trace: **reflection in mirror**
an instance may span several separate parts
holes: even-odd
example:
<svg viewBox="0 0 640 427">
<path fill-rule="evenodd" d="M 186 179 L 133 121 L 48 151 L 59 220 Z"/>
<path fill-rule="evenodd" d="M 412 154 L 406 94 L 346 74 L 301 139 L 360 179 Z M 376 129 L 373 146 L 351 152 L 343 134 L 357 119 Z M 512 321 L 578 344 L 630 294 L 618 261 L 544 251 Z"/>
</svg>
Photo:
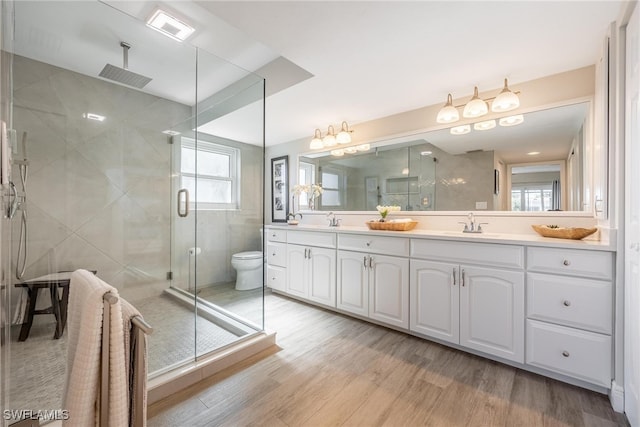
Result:
<svg viewBox="0 0 640 427">
<path fill-rule="evenodd" d="M 340 156 L 327 152 L 313 152 L 299 157 L 299 182 L 307 184 L 317 183 L 323 186 L 324 192 L 313 208 L 328 211 L 371 211 L 378 205 L 399 205 L 404 210 L 425 211 L 516 210 L 582 210 L 589 183 L 583 179 L 589 160 L 585 155 L 590 138 L 588 125 L 589 101 L 523 114 L 518 120 L 505 118 L 495 120 L 498 125 L 485 131 L 472 124 L 470 133 L 459 135 L 448 128 L 372 143 L 368 152 L 344 149 Z M 555 178 L 538 188 L 540 194 L 538 202 L 533 200 L 534 191 L 524 190 L 523 182 L 511 176 L 512 171 L 521 178 L 527 176 L 520 171 L 529 166 L 539 169 L 556 169 Z M 299 209 L 310 209 L 302 196 Z"/>
</svg>

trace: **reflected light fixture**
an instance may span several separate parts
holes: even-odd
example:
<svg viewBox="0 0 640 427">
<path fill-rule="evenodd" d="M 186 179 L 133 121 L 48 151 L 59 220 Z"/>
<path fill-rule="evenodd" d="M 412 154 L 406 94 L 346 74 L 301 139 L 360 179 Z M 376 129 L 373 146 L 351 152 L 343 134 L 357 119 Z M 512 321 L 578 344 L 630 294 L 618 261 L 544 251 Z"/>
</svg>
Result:
<svg viewBox="0 0 640 427">
<path fill-rule="evenodd" d="M 310 149 L 319 149 L 323 148 L 323 143 L 322 139 L 321 132 L 319 129 L 315 129 L 314 137 L 313 138 L 310 143 Z"/>
<path fill-rule="evenodd" d="M 473 96 L 469 102 L 465 105 L 463 112 L 463 117 L 468 118 L 472 118 L 479 117 L 488 113 L 488 107 L 487 103 L 483 100 L 479 98 L 478 89 L 475 85 Z"/>
<path fill-rule="evenodd" d="M 432 151 L 430 151 L 426 150 L 428 151 L 423 151 L 420 153 L 422 157 L 423 156 L 428 156 L 432 154 Z"/>
<path fill-rule="evenodd" d="M 173 130 L 167 129 L 169 130 L 166 130 L 162 131 L 162 133 L 170 136 L 175 136 L 180 134 L 181 133 Z"/>
<path fill-rule="evenodd" d="M 492 129 L 496 127 L 496 121 L 494 120 L 489 120 L 485 121 L 479 122 L 473 125 L 474 130 L 479 130 L 479 131 Z"/>
<path fill-rule="evenodd" d="M 322 140 L 323 144 L 323 146 L 327 147 L 331 147 L 337 145 L 337 141 L 335 136 L 335 132 L 333 126 L 329 124 L 328 128 L 328 132 Z"/>
<path fill-rule="evenodd" d="M 351 138 L 350 133 L 347 122 L 343 121 L 341 125 L 341 130 L 336 136 L 336 140 L 338 144 L 347 144 L 351 142 Z"/>
<path fill-rule="evenodd" d="M 370 144 L 363 144 L 356 146 L 356 148 L 359 151 L 366 151 L 370 150 Z"/>
<path fill-rule="evenodd" d="M 520 104 L 518 96 L 508 88 L 507 77 L 504 80 L 504 86 L 501 92 L 495 98 L 492 103 L 491 110 L 494 112 L 503 112 L 510 111 L 519 107 Z"/>
<path fill-rule="evenodd" d="M 336 156 L 343 156 L 345 154 L 345 150 L 341 149 L 331 150 L 331 155 Z"/>
<path fill-rule="evenodd" d="M 524 118 L 522 114 L 518 114 L 520 115 L 508 116 L 510 117 L 504 117 L 499 119 L 499 125 L 504 127 L 515 126 L 520 124 L 524 122 Z"/>
<path fill-rule="evenodd" d="M 107 118 L 104 116 L 93 113 L 88 112 L 83 114 L 83 117 L 87 119 L 101 122 L 105 120 Z"/>
<path fill-rule="evenodd" d="M 460 126 L 454 127 L 450 129 L 450 133 L 453 135 L 463 135 L 469 133 L 471 129 L 469 125 L 462 125 Z"/>
<path fill-rule="evenodd" d="M 528 152 L 527 155 L 532 156 L 538 155 L 541 153 L 537 151 L 531 151 L 533 152 Z"/>
<path fill-rule="evenodd" d="M 448 93 L 446 104 L 442 107 L 438 113 L 437 118 L 437 123 L 451 123 L 459 120 L 459 115 L 458 111 L 454 105 L 453 107 L 452 95 Z"/>
<path fill-rule="evenodd" d="M 166 36 L 178 41 L 185 41 L 195 30 L 194 28 L 182 21 L 174 17 L 168 13 L 158 8 L 147 21 L 147 26 L 157 31 Z"/>
<path fill-rule="evenodd" d="M 356 147 L 355 146 L 352 146 L 344 148 L 344 152 L 347 154 L 353 154 L 357 152 L 358 151 Z"/>
</svg>

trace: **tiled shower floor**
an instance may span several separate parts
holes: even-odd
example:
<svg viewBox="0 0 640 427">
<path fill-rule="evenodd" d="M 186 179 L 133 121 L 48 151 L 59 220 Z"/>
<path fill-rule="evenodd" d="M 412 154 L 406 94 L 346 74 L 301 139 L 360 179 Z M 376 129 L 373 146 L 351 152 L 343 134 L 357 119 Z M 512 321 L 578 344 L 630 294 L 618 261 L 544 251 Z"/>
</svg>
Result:
<svg viewBox="0 0 640 427">
<path fill-rule="evenodd" d="M 54 322 L 33 325 L 28 339 L 24 342 L 17 341 L 20 326 L 13 326 L 12 331 L 10 366 L 10 399 L 9 408 L 14 409 L 62 409 L 61 404 L 65 377 L 67 342 L 67 330 L 59 340 L 53 340 Z M 193 314 L 193 310 L 175 301 L 169 297 L 164 295 L 137 301 L 135 305 L 155 331 L 148 338 L 148 364 L 150 373 L 193 358 L 196 341 L 198 353 L 205 353 L 235 341 L 238 337 L 202 317 L 197 317 L 197 326 Z M 197 327 L 197 340 L 193 335 Z"/>
</svg>

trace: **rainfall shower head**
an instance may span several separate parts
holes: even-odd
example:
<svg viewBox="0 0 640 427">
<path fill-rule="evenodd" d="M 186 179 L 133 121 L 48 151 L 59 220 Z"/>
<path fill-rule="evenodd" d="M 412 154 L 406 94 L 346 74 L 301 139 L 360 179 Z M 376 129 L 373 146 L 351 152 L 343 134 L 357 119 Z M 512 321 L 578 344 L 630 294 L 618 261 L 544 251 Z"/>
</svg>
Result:
<svg viewBox="0 0 640 427">
<path fill-rule="evenodd" d="M 130 86 L 135 87 L 140 89 L 147 85 L 152 79 L 148 77 L 132 72 L 128 70 L 128 51 L 131 46 L 125 42 L 121 42 L 120 45 L 123 49 L 123 67 L 121 68 L 107 63 L 98 76 L 108 79 Z"/>
</svg>

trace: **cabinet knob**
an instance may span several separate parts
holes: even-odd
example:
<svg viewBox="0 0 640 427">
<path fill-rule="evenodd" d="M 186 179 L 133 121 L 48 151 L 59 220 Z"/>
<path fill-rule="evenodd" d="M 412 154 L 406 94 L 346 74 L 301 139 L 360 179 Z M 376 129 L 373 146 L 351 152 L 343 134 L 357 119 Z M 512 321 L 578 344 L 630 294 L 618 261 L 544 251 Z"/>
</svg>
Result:
<svg viewBox="0 0 640 427">
<path fill-rule="evenodd" d="M 568 300 L 564 300 L 563 303 L 564 306 L 569 307 L 571 304 L 572 303 Z"/>
<path fill-rule="evenodd" d="M 276 237 L 276 233 L 274 233 L 273 232 L 272 237 Z"/>
<path fill-rule="evenodd" d="M 572 263 L 568 260 L 566 258 L 563 262 L 563 265 L 568 266 Z"/>
<path fill-rule="evenodd" d="M 565 351 L 562 352 L 562 355 L 565 357 L 569 357 L 570 355 L 570 353 L 569 352 L 565 350 Z"/>
<path fill-rule="evenodd" d="M 276 256 L 276 253 L 273 253 L 272 256 Z"/>
<path fill-rule="evenodd" d="M 366 241 L 366 245 L 368 248 L 371 244 L 371 243 L 369 240 L 367 243 Z"/>
</svg>

